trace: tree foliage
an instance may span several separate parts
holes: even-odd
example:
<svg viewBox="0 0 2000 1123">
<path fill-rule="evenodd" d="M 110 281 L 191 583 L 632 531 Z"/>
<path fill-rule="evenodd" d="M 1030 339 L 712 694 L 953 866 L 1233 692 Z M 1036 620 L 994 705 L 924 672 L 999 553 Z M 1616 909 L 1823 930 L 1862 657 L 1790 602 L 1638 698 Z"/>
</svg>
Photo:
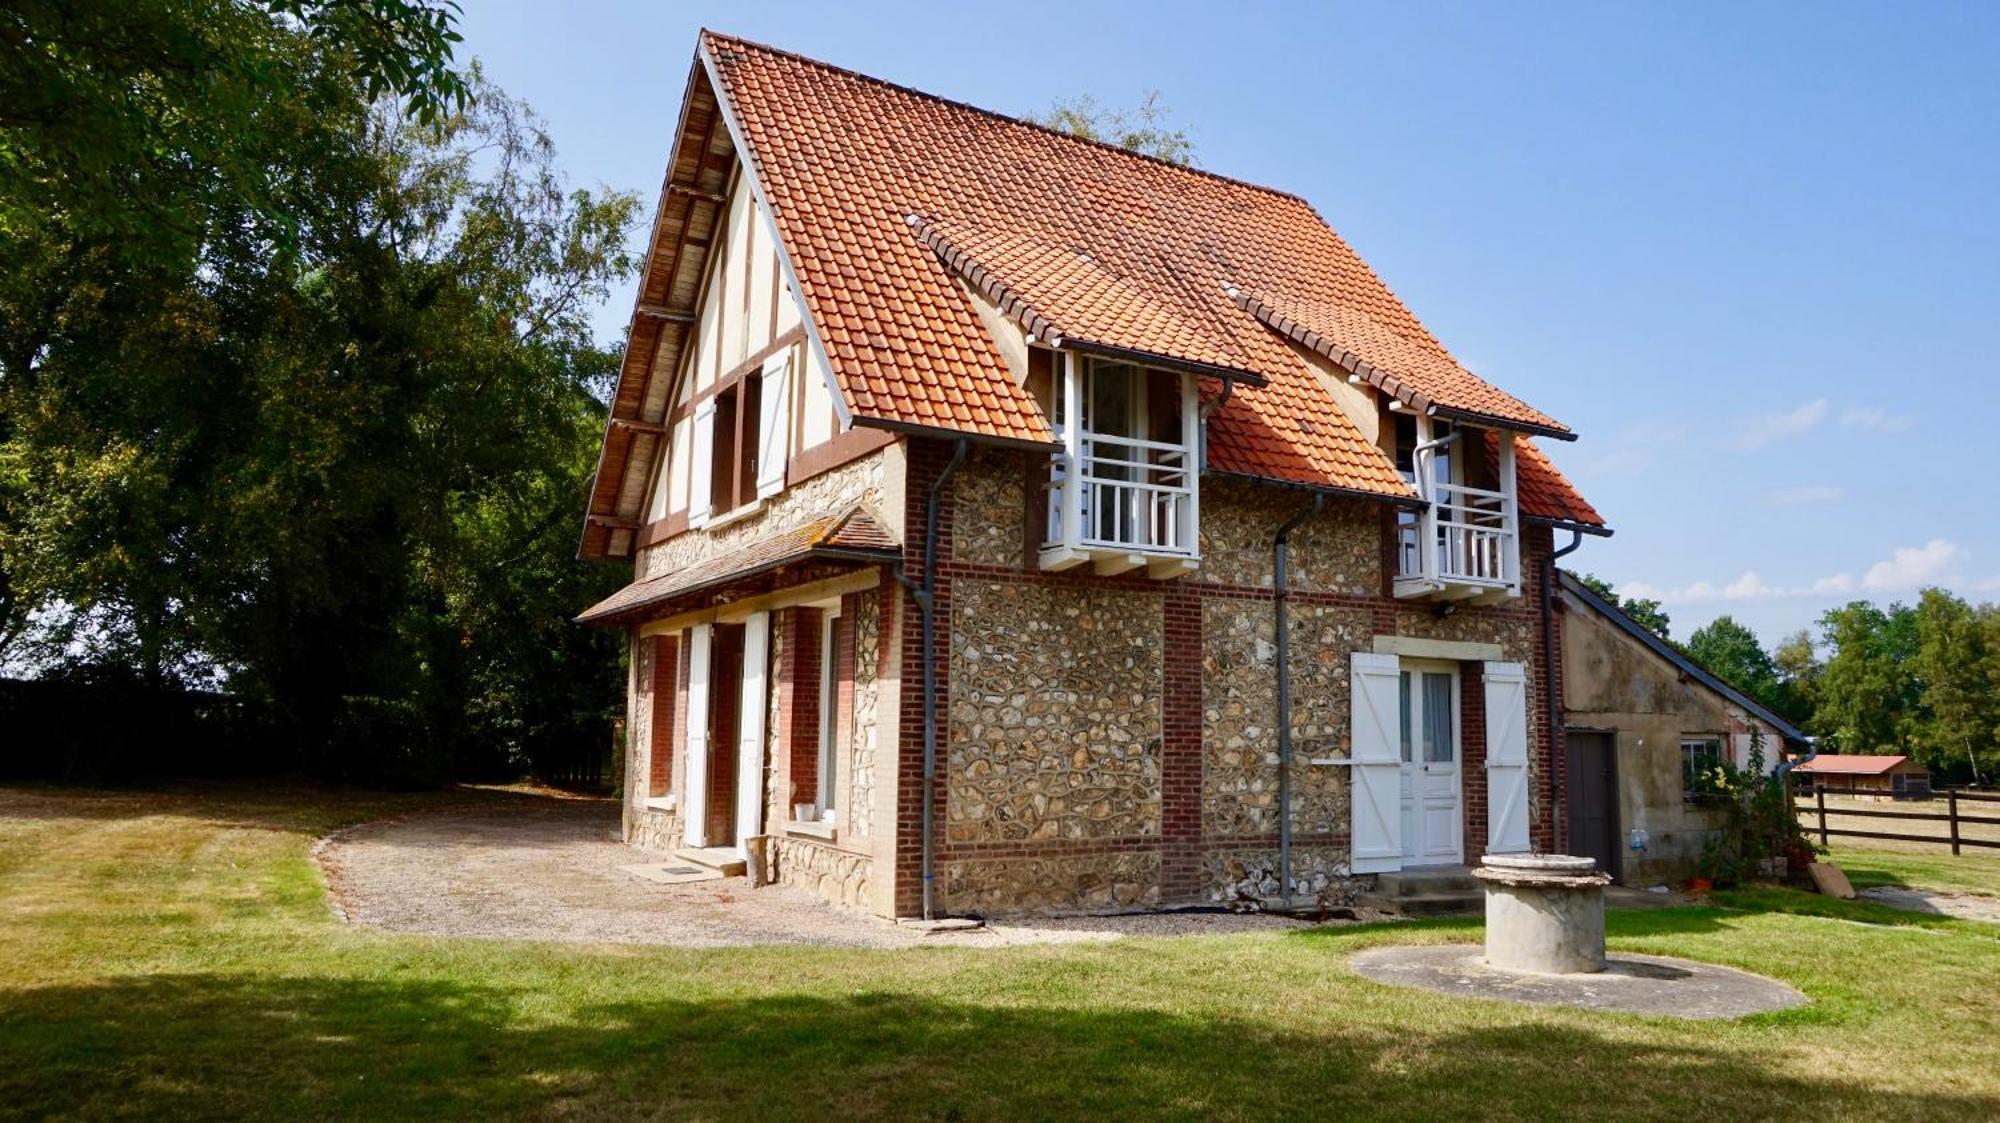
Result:
<svg viewBox="0 0 2000 1123">
<path fill-rule="evenodd" d="M 1129 109 L 1108 107 L 1089 93 L 1056 100 L 1046 112 L 1025 116 L 1033 123 L 1075 136 L 1112 145 L 1172 163 L 1187 166 L 1197 166 L 1193 142 L 1184 129 L 1170 126 L 1171 113 L 1161 100 L 1160 91 L 1147 91 L 1139 105 Z"/>
<path fill-rule="evenodd" d="M 1617 607 L 1636 622 L 1660 638 L 1671 641 L 1669 617 L 1658 600 L 1646 598 L 1622 598 L 1610 583 L 1592 574 L 1581 574 L 1578 580 L 1607 602 Z"/>
<path fill-rule="evenodd" d="M 63 47 L 81 26 L 54 6 L 0 18 L 43 21 L 4 50 L 43 54 L 46 74 L 124 75 L 97 88 L 76 79 L 68 94 L 91 102 L 60 122 L 6 127 L 0 298 L 0 604 L 17 663 L 124 665 L 151 681 L 219 684 L 283 713 L 300 747 L 330 773 L 412 781 L 521 761 L 582 738 L 601 739 L 617 697 L 616 644 L 567 622 L 618 576 L 575 562 L 572 518 L 583 502 L 616 355 L 593 339 L 587 314 L 634 266 L 625 244 L 638 210 L 632 195 L 572 190 L 538 119 L 472 71 L 449 71 L 449 9 L 384 0 L 205 4 L 147 0 L 134 10 L 146 29 L 102 47 L 119 71 Z M 143 139 L 87 157 L 66 151 L 134 116 L 164 115 Z M 223 60 L 212 84 L 176 84 L 180 68 Z M 112 21 L 86 3 L 93 29 Z"/>
<path fill-rule="evenodd" d="M 1731 685 L 1790 720 L 1803 720 L 1803 700 L 1771 654 L 1766 652 L 1755 633 L 1729 615 L 1723 615 L 1692 633 L 1685 649 L 1690 658 Z"/>
</svg>

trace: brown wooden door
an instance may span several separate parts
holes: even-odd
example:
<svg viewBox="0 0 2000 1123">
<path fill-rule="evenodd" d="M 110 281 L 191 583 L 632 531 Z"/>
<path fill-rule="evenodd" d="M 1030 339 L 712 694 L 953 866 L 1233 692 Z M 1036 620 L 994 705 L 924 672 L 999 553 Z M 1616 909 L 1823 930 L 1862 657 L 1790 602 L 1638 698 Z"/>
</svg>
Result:
<svg viewBox="0 0 2000 1123">
<path fill-rule="evenodd" d="M 709 728 L 706 814 L 708 839 L 711 846 L 732 846 L 736 837 L 735 814 L 744 646 L 744 627 L 740 624 L 720 624 L 714 628 L 709 669 Z"/>
<path fill-rule="evenodd" d="M 1599 870 L 1621 877 L 1615 739 L 1610 732 L 1572 731 L 1567 734 L 1567 794 L 1568 850 L 1571 854 L 1596 858 Z"/>
</svg>

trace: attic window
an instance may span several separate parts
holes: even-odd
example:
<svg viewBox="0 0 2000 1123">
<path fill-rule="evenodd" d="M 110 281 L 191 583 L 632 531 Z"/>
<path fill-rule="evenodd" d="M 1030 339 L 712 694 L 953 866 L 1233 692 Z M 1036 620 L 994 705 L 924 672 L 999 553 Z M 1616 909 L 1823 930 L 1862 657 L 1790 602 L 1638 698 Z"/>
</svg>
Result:
<svg viewBox="0 0 2000 1123">
<path fill-rule="evenodd" d="M 710 508 L 712 515 L 719 516 L 749 504 L 756 499 L 756 451 L 759 446 L 761 377 L 754 372 L 718 393 L 715 399 L 714 434 L 710 471 Z"/>
</svg>

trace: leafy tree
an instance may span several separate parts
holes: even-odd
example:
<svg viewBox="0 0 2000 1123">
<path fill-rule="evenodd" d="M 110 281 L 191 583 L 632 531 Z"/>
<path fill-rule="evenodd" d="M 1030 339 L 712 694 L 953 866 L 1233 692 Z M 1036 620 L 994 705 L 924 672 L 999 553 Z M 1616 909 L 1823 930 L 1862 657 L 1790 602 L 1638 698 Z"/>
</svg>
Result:
<svg viewBox="0 0 2000 1123">
<path fill-rule="evenodd" d="M 1808 724 L 1817 704 L 1820 676 L 1823 669 L 1809 632 L 1803 628 L 1780 641 L 1772 653 L 1772 661 L 1780 677 L 1790 708 L 1782 712 L 1802 725 Z"/>
<path fill-rule="evenodd" d="M 1825 613 L 1821 619 L 1823 646 L 1831 652 L 1820 675 L 1818 704 L 1814 717 L 1816 731 L 1832 738 L 1840 752 L 1904 752 L 1922 717 L 1922 691 L 1913 666 L 1918 647 L 1916 612 L 1903 604 L 1892 604 L 1886 611 L 1869 602 L 1857 601 Z"/>
<path fill-rule="evenodd" d="M 143 253 L 113 250 L 88 200 L 42 214 L 9 198 L 6 252 L 18 270 L 0 270 L 0 573 L 41 660 L 140 667 L 151 683 L 208 681 L 273 705 L 328 774 L 415 782 L 535 760 L 582 737 L 598 742 L 617 699 L 617 644 L 566 620 L 618 581 L 616 572 L 575 562 L 571 520 L 584 501 L 616 354 L 593 339 L 587 313 L 635 264 L 625 246 L 638 206 L 630 194 L 575 191 L 562 179 L 546 131 L 527 109 L 469 73 L 470 100 L 436 103 L 369 96 L 421 78 L 420 62 L 379 84 L 292 14 L 251 22 L 237 4 L 215 10 L 279 76 L 255 97 L 245 142 L 264 164 L 250 191 L 161 174 L 159 196 L 196 236 L 173 225 Z"/>
<path fill-rule="evenodd" d="M 1193 143 L 1184 129 L 1169 126 L 1170 113 L 1157 90 L 1146 92 L 1142 102 L 1133 109 L 1115 109 L 1104 105 L 1089 93 L 1057 100 L 1043 114 L 1028 114 L 1026 120 L 1071 135 L 1109 144 L 1178 165 L 1197 166 Z"/>
<path fill-rule="evenodd" d="M 1993 677 L 2000 654 L 1988 645 L 1996 612 L 1990 605 L 1976 608 L 1941 588 L 1923 589 L 1916 611 L 1917 648 L 1913 667 L 1922 684 L 1927 719 L 1920 740 L 1933 767 L 1945 768 L 1962 761 L 1977 784 L 1982 778 L 1981 761 L 1994 758 L 1996 725 L 2000 725 L 2000 697 L 1993 689 Z"/>
<path fill-rule="evenodd" d="M 1636 622 L 1659 637 L 1670 641 L 1670 619 L 1658 600 L 1647 598 L 1622 598 L 1610 583 L 1592 574 L 1583 574 L 1578 577 L 1579 581 L 1609 603 L 1617 607 Z"/>
<path fill-rule="evenodd" d="M 1795 718 L 1798 704 L 1772 656 L 1765 651 L 1754 632 L 1728 615 L 1723 615 L 1693 633 L 1685 647 L 1688 655 L 1705 668 L 1759 702 L 1786 716 Z"/>
</svg>

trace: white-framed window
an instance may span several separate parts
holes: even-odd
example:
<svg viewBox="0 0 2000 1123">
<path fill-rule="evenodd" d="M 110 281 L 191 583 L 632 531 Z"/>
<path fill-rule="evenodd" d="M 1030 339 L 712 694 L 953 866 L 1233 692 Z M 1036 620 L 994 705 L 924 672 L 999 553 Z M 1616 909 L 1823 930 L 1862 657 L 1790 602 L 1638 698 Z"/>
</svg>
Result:
<svg viewBox="0 0 2000 1123">
<path fill-rule="evenodd" d="M 1714 790 L 1710 777 L 1723 761 L 1723 739 L 1719 736 L 1684 736 L 1680 743 L 1684 798 L 1691 801 L 1703 798 Z"/>
<path fill-rule="evenodd" d="M 1063 450 L 1052 458 L 1043 551 L 1043 567 L 1060 569 L 1094 558 L 1180 559 L 1191 565 L 1198 553 L 1199 406 L 1194 374 L 1062 351 L 1054 357 L 1046 404 Z"/>
</svg>

